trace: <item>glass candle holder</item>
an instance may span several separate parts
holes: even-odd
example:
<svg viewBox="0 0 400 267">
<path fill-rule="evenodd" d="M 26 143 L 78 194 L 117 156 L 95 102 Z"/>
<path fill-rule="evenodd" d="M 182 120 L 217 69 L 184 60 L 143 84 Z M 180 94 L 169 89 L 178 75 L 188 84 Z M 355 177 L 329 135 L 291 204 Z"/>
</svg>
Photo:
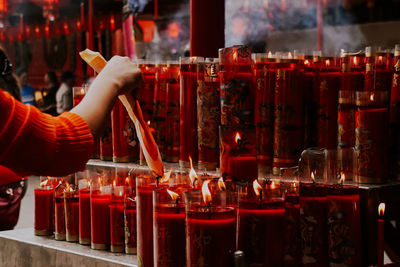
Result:
<svg viewBox="0 0 400 267">
<path fill-rule="evenodd" d="M 125 195 L 124 204 L 124 216 L 125 238 L 125 253 L 128 254 L 136 254 L 137 252 L 137 226 L 136 203 L 136 199 L 135 188 L 134 190 L 130 192 L 130 194 Z"/>
<path fill-rule="evenodd" d="M 395 50 L 395 55 L 393 65 L 393 80 L 391 89 L 390 102 L 390 129 L 392 133 L 392 136 L 400 136 L 400 45 L 396 45 Z M 391 159 L 391 168 L 393 176 L 400 180 L 400 140 L 397 138 L 391 138 Z"/>
<path fill-rule="evenodd" d="M 355 152 L 353 148 L 348 149 L 326 150 L 326 169 L 329 188 L 327 195 L 328 211 L 328 246 L 329 264 L 342 264 L 354 266 L 358 266 L 362 265 L 362 249 L 361 234 L 360 211 L 360 198 L 358 190 L 358 185 L 355 180 L 356 176 L 357 164 Z"/>
<path fill-rule="evenodd" d="M 71 242 L 79 242 L 79 192 L 77 187 L 73 185 L 66 184 L 64 191 L 64 197 L 65 219 L 66 241 Z"/>
<path fill-rule="evenodd" d="M 344 91 L 339 91 L 338 110 L 338 147 L 342 148 L 351 147 L 355 146 L 355 91 L 348 90 Z"/>
<path fill-rule="evenodd" d="M 153 107 L 154 97 L 155 79 L 156 67 L 154 61 L 146 60 L 138 60 L 137 62 L 142 74 L 144 81 L 144 85 L 138 97 L 140 100 L 140 105 L 143 113 L 143 117 L 145 121 L 153 121 Z"/>
<path fill-rule="evenodd" d="M 66 239 L 65 215 L 64 200 L 64 191 L 66 187 L 66 183 L 61 183 L 56 186 L 54 193 L 55 204 L 54 208 L 55 222 L 55 227 L 54 232 L 55 240 L 59 240 L 61 241 Z"/>
<path fill-rule="evenodd" d="M 363 54 L 355 54 L 343 52 L 341 56 L 342 67 L 341 74 L 341 86 L 340 91 L 363 91 L 364 87 L 364 75 L 363 70 L 365 69 L 364 56 Z"/>
<path fill-rule="evenodd" d="M 196 164 L 198 160 L 198 155 L 197 114 L 197 62 L 203 61 L 203 58 L 198 57 L 180 58 L 180 132 L 180 150 L 179 163 L 181 167 L 189 167 L 189 155 Z"/>
<path fill-rule="evenodd" d="M 91 248 L 99 250 L 107 250 L 110 245 L 110 214 L 109 205 L 111 202 L 112 185 L 107 181 L 106 177 L 98 177 L 98 179 L 94 180 L 90 188 L 90 196 L 91 218 Z"/>
<path fill-rule="evenodd" d="M 155 136 L 155 140 L 158 146 L 160 152 L 163 159 L 166 157 L 166 148 L 165 144 L 166 130 L 167 103 L 167 88 L 168 70 L 166 62 L 156 64 L 155 83 L 154 93 L 153 112 L 153 124 L 156 131 Z"/>
<path fill-rule="evenodd" d="M 243 127 L 231 127 L 220 125 L 220 171 L 223 177 L 227 177 L 237 181 L 251 181 L 257 178 L 258 176 L 257 156 L 255 142 L 256 141 L 255 134 L 256 136 L 255 128 L 251 126 Z"/>
<path fill-rule="evenodd" d="M 392 71 L 390 68 L 390 58 L 388 53 L 380 51 L 375 51 L 370 47 L 366 47 L 366 56 L 365 61 L 366 59 L 364 82 L 364 91 L 380 91 L 389 92 L 391 88 L 392 80 Z"/>
<path fill-rule="evenodd" d="M 186 246 L 185 225 L 185 208 L 183 194 L 182 190 L 186 187 L 176 187 L 172 187 L 153 190 L 153 216 L 154 260 L 154 267 L 164 266 L 167 264 L 170 266 L 186 266 L 185 250 Z"/>
<path fill-rule="evenodd" d="M 50 181 L 47 177 L 41 177 L 40 186 L 34 189 L 35 206 L 34 209 L 34 234 L 39 236 L 44 235 L 50 235 L 53 233 L 54 225 L 54 188 Z"/>
<path fill-rule="evenodd" d="M 197 80 L 198 84 L 197 89 L 197 99 L 198 141 L 198 162 L 199 168 L 205 168 L 203 169 L 213 170 L 217 168 L 219 163 L 218 126 L 220 123 L 220 103 L 219 80 L 218 74 L 219 68 L 218 58 L 206 58 L 204 61 L 197 64 Z"/>
<path fill-rule="evenodd" d="M 83 98 L 86 94 L 87 90 L 87 86 L 82 86 L 78 87 L 73 87 L 73 105 L 75 106 L 79 104 L 82 100 Z"/>
<path fill-rule="evenodd" d="M 91 182 L 88 178 L 84 178 L 78 181 L 79 192 L 78 190 L 79 206 L 79 243 L 83 245 L 91 245 L 91 221 L 90 198 L 90 186 Z"/>
<path fill-rule="evenodd" d="M 186 227 L 186 240 L 187 244 L 186 257 L 186 266 L 196 266 L 201 264 L 211 266 L 233 266 L 233 255 L 236 245 L 236 229 L 237 219 L 236 212 L 237 200 L 236 193 L 228 190 L 219 190 L 215 180 L 213 182 L 206 180 L 202 186 L 202 190 L 192 190 L 185 193 Z M 214 186 L 208 186 L 214 182 Z"/>
<path fill-rule="evenodd" d="M 284 244 L 285 203 L 278 184 L 274 181 L 268 183 L 255 179 L 253 182 L 239 188 L 238 225 L 238 249 L 245 253 L 248 266 L 283 266 Z"/>
</svg>

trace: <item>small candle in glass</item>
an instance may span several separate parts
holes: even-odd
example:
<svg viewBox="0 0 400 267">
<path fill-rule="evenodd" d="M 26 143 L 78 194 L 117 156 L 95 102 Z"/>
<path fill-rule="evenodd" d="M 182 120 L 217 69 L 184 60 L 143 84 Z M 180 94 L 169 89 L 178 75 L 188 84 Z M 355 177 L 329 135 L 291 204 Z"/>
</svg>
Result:
<svg viewBox="0 0 400 267">
<path fill-rule="evenodd" d="M 79 183 L 79 217 L 79 243 L 83 245 L 90 245 L 91 241 L 91 224 L 90 201 L 90 183 L 91 183 L 89 179 L 82 179 L 78 181 Z"/>
<path fill-rule="evenodd" d="M 126 189 L 124 185 L 125 181 L 117 182 L 117 178 L 113 181 L 112 194 L 112 198 L 110 206 L 109 204 L 110 214 L 110 234 L 111 252 L 124 252 L 124 209 L 124 197 Z"/>
<path fill-rule="evenodd" d="M 70 185 L 67 183 L 64 190 L 64 199 L 65 217 L 66 239 L 69 242 L 77 242 L 79 239 L 79 200 L 77 187 L 73 185 Z"/>
<path fill-rule="evenodd" d="M 65 240 L 66 238 L 65 218 L 64 199 L 64 190 L 67 184 L 61 183 L 59 184 L 58 184 L 54 191 L 55 195 L 55 205 L 54 209 L 55 219 L 55 230 L 54 232 L 55 240 Z"/>
<path fill-rule="evenodd" d="M 82 100 L 86 94 L 87 90 L 87 86 L 81 86 L 79 87 L 73 87 L 73 105 L 75 106 L 79 104 Z"/>
<path fill-rule="evenodd" d="M 137 218 L 136 211 L 136 200 L 135 191 L 134 191 L 130 194 L 125 196 L 124 203 L 124 216 L 125 238 L 125 253 L 128 254 L 136 254 L 137 252 L 137 225 L 136 220 L 137 222 L 136 216 Z"/>
<path fill-rule="evenodd" d="M 53 221 L 54 211 L 54 187 L 50 182 L 49 178 L 45 177 L 43 178 L 41 177 L 40 187 L 34 189 L 35 206 L 34 211 L 35 215 L 34 220 L 34 231 L 35 235 L 51 235 L 53 231 L 54 225 Z"/>
</svg>

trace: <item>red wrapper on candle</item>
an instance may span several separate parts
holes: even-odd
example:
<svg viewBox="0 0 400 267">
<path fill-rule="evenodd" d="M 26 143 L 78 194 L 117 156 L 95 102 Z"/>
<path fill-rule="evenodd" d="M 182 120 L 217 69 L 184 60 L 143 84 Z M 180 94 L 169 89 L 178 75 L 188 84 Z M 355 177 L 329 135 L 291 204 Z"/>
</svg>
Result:
<svg viewBox="0 0 400 267">
<path fill-rule="evenodd" d="M 102 135 L 100 139 L 100 159 L 103 160 L 111 161 L 113 158 L 112 138 L 112 133 L 111 116 L 108 116 L 106 120 L 106 125 Z"/>
<path fill-rule="evenodd" d="M 223 48 L 219 50 L 220 71 L 220 80 L 221 116 L 221 125 L 250 125 L 254 124 L 254 112 L 255 90 L 253 80 L 253 76 L 251 68 L 252 64 L 251 53 L 250 48 L 246 46 L 232 46 L 234 47 Z"/>
<path fill-rule="evenodd" d="M 377 254 L 377 266 L 379 267 L 383 267 L 384 265 L 384 220 L 383 218 L 385 210 L 385 203 L 380 203 L 378 207 L 378 240 L 377 249 L 378 247 Z"/>
<path fill-rule="evenodd" d="M 340 91 L 363 91 L 364 87 L 364 75 L 363 71 L 365 68 L 364 55 L 359 53 L 349 53 L 343 52 L 341 56 L 342 67 L 341 80 L 341 86 Z"/>
<path fill-rule="evenodd" d="M 315 86 L 315 82 L 318 70 L 319 60 L 320 62 L 320 56 L 315 55 L 314 57 L 308 56 L 301 61 L 304 65 L 304 73 L 303 77 L 302 84 L 304 95 L 303 100 L 304 98 L 304 147 L 316 147 L 318 142 L 318 113 L 319 91 Z M 313 53 L 319 52 L 318 50 Z"/>
<path fill-rule="evenodd" d="M 54 208 L 55 222 L 55 230 L 54 232 L 55 240 L 65 240 L 66 238 L 65 218 L 64 199 L 64 194 L 65 184 L 61 184 L 57 185 L 54 192 L 55 194 L 55 204 Z"/>
<path fill-rule="evenodd" d="M 79 243 L 85 245 L 90 245 L 91 239 L 91 226 L 90 203 L 90 190 L 88 182 L 86 180 L 79 183 L 79 189 Z"/>
<path fill-rule="evenodd" d="M 124 207 L 124 216 L 125 238 L 125 253 L 128 254 L 136 254 L 137 252 L 137 225 L 136 220 L 137 222 L 136 207 L 136 198 L 133 190 L 133 193 L 129 195 L 125 196 Z"/>
<path fill-rule="evenodd" d="M 158 146 L 158 147 L 163 159 L 166 155 L 165 136 L 166 138 L 166 126 L 167 104 L 167 80 L 168 70 L 166 64 L 157 64 L 156 66 L 155 81 L 153 115 L 153 123 L 155 130 L 156 128 L 155 140 Z"/>
<path fill-rule="evenodd" d="M 91 209 L 91 248 L 94 249 L 105 250 L 109 248 L 110 242 L 110 216 L 109 205 L 111 201 L 111 185 L 105 186 L 98 184 L 93 184 L 91 187 L 90 203 Z"/>
<path fill-rule="evenodd" d="M 236 203 L 233 191 L 222 191 L 210 190 L 208 185 L 211 180 L 208 180 L 203 183 L 202 189 L 203 193 L 198 190 L 189 191 L 185 193 L 186 213 L 186 237 L 187 247 L 186 254 L 187 266 L 193 267 L 201 265 L 216 266 L 233 266 L 233 254 L 235 250 L 235 237 L 237 220 L 236 217 Z"/>
<path fill-rule="evenodd" d="M 279 174 L 280 168 L 294 166 L 296 165 L 301 152 L 303 148 L 303 90 L 302 85 L 303 73 L 301 69 L 301 65 L 298 60 L 280 59 L 276 65 L 277 72 L 276 79 L 275 95 L 274 108 L 275 112 L 274 129 L 274 142 L 273 147 L 274 151 L 273 166 L 273 174 Z"/>
<path fill-rule="evenodd" d="M 35 235 L 52 235 L 54 226 L 53 220 L 54 210 L 54 188 L 50 183 L 48 179 L 41 182 L 40 187 L 34 189 L 35 205 L 34 211 L 35 215 L 34 220 L 34 231 Z"/>
<path fill-rule="evenodd" d="M 267 189 L 256 180 L 252 183 L 245 186 L 240 190 L 239 197 L 238 218 L 239 222 L 238 227 L 238 249 L 245 253 L 248 266 L 283 266 L 284 240 L 282 237 L 284 234 L 285 210 L 285 204 L 283 198 L 279 197 L 272 197 L 268 194 Z"/>
<path fill-rule="evenodd" d="M 133 162 L 139 159 L 139 143 L 134 126 L 134 125 L 122 103 L 118 98 L 111 113 L 112 135 L 113 159 L 114 162 Z"/>
<path fill-rule="evenodd" d="M 83 87 L 73 87 L 73 105 L 75 106 L 79 104 L 82 100 L 85 95 L 87 90 L 86 86 L 81 86 Z"/>
<path fill-rule="evenodd" d="M 374 53 L 371 51 L 371 47 L 366 47 L 366 60 L 364 84 L 364 91 L 380 91 L 389 92 L 391 87 L 392 76 L 392 72 L 390 68 L 390 55 L 384 52 L 378 52 Z"/>
<path fill-rule="evenodd" d="M 218 59 L 206 58 L 204 62 L 197 63 L 197 77 L 198 81 L 197 94 L 197 109 L 198 131 L 198 162 L 199 168 L 209 170 L 218 168 L 219 159 L 218 132 L 218 126 L 220 123 L 220 104 L 219 81 L 218 74 L 219 68 Z"/>
<path fill-rule="evenodd" d="M 319 99 L 318 104 L 319 108 L 318 113 L 318 147 L 322 147 L 330 149 L 333 149 L 337 147 L 338 139 L 337 135 L 338 123 L 338 89 L 340 88 L 341 78 L 338 68 L 335 68 L 334 62 L 334 58 L 323 58 L 322 61 L 323 66 L 316 77 L 315 88 L 319 93 Z"/>
<path fill-rule="evenodd" d="M 136 176 L 136 195 L 137 217 L 137 253 L 138 261 L 143 263 L 144 266 L 150 267 L 154 266 L 153 249 L 153 209 L 152 194 L 153 190 L 158 188 L 162 188 L 166 186 L 166 184 L 160 182 L 161 177 L 156 179 L 147 174 Z"/>
<path fill-rule="evenodd" d="M 180 133 L 180 82 L 180 78 L 179 63 L 171 61 L 167 65 L 168 72 L 167 87 L 167 112 L 166 123 L 167 127 L 166 138 L 166 160 L 170 162 L 178 162 L 179 158 L 180 140 L 179 141 Z"/>
<path fill-rule="evenodd" d="M 66 239 L 69 242 L 78 242 L 79 238 L 79 200 L 78 193 L 75 187 L 71 185 L 67 184 L 64 190 L 64 199 L 65 217 Z"/>
<path fill-rule="evenodd" d="M 167 265 L 171 266 L 184 267 L 186 266 L 185 250 L 186 246 L 185 225 L 185 208 L 181 188 L 175 187 L 169 187 L 169 189 L 161 189 L 153 191 L 153 196 L 154 242 L 154 266 L 159 267 Z"/>
<path fill-rule="evenodd" d="M 386 137 L 388 132 L 388 108 L 375 108 L 381 106 L 385 106 L 387 102 L 387 92 L 357 92 L 357 103 L 358 109 L 356 113 L 356 149 L 358 161 L 358 172 L 357 170 L 358 181 L 362 183 L 383 183 L 386 181 L 388 174 L 388 141 Z"/>
<path fill-rule="evenodd" d="M 246 126 L 248 127 L 231 127 L 220 125 L 220 171 L 223 177 L 228 177 L 237 181 L 246 181 L 250 182 L 258 177 L 258 170 L 256 154 L 255 140 L 255 131 L 254 127 Z"/>
<path fill-rule="evenodd" d="M 255 59 L 256 63 L 254 67 L 254 76 L 256 89 L 255 106 L 255 119 L 256 127 L 257 149 L 257 159 L 260 171 L 265 174 L 267 173 L 271 173 L 272 169 L 273 149 L 273 135 L 274 113 L 274 102 L 275 80 L 276 73 L 275 66 L 275 59 L 271 58 L 267 55 L 261 54 L 255 54 Z"/>
<path fill-rule="evenodd" d="M 338 108 L 338 147 L 341 148 L 353 147 L 355 144 L 355 91 L 339 91 Z"/>
<path fill-rule="evenodd" d="M 397 177 L 398 180 L 400 176 L 400 137 L 399 139 L 400 133 L 400 45 L 396 45 L 395 52 L 393 74 L 392 82 L 391 86 L 390 105 L 390 114 L 391 146 L 390 160 L 391 164 L 391 168 L 393 177 Z"/>
<path fill-rule="evenodd" d="M 139 102 L 143 113 L 143 117 L 145 121 L 153 121 L 153 110 L 154 96 L 155 78 L 156 68 L 154 62 L 148 61 L 139 61 L 138 66 L 142 73 L 144 81 L 144 85 L 138 96 Z"/>
<path fill-rule="evenodd" d="M 109 205 L 110 213 L 110 248 L 111 252 L 124 252 L 124 242 L 125 238 L 124 231 L 124 199 L 125 189 L 123 185 L 117 185 L 117 181 L 114 179 L 113 187 L 113 191 L 111 204 Z"/>
<path fill-rule="evenodd" d="M 195 57 L 181 58 L 180 61 L 180 150 L 179 163 L 181 167 L 189 167 L 189 156 L 192 157 L 193 162 L 197 163 L 198 157 L 197 114 L 197 62 L 202 61 L 204 58 Z"/>
</svg>

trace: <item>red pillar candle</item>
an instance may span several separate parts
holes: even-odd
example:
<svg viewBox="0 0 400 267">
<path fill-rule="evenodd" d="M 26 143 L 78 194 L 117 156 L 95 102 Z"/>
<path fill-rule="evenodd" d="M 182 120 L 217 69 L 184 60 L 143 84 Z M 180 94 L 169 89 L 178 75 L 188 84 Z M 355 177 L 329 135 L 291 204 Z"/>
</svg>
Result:
<svg viewBox="0 0 400 267">
<path fill-rule="evenodd" d="M 274 128 L 274 142 L 273 147 L 274 151 L 273 166 L 273 174 L 279 174 L 280 168 L 294 166 L 296 165 L 301 152 L 303 148 L 303 89 L 301 85 L 303 77 L 301 69 L 302 66 L 298 60 L 288 59 L 279 59 L 279 60 L 276 66 L 277 71 L 276 76 L 275 99 L 274 106 L 275 113 Z"/>
<path fill-rule="evenodd" d="M 109 205 L 110 213 L 110 245 L 111 252 L 124 252 L 124 198 L 125 190 L 124 186 L 118 185 L 116 180 L 114 180 L 113 187 L 113 191 L 111 204 Z"/>
<path fill-rule="evenodd" d="M 138 139 L 136 135 L 135 127 L 132 121 L 129 117 L 127 112 L 120 100 L 116 100 L 111 116 L 112 132 L 113 162 L 132 162 L 138 160 L 139 156 L 139 143 Z"/>
<path fill-rule="evenodd" d="M 167 63 L 168 74 L 167 83 L 167 112 L 166 123 L 167 127 L 166 136 L 166 161 L 173 162 L 179 162 L 180 136 L 180 94 L 180 78 L 179 63 L 177 62 L 171 61 Z"/>
<path fill-rule="evenodd" d="M 138 97 L 143 114 L 144 121 L 153 121 L 153 106 L 154 96 L 155 78 L 155 74 L 156 70 L 154 62 L 148 61 L 139 61 L 138 66 L 141 70 L 144 81 L 144 86 L 140 92 Z"/>
<path fill-rule="evenodd" d="M 140 152 L 139 157 L 139 164 L 144 166 L 147 165 L 147 164 L 143 151 L 142 147 L 139 143 L 139 148 Z M 152 127 L 151 126 L 151 122 L 149 121 L 146 123 L 148 124 L 150 133 L 152 134 L 154 139 L 156 138 L 156 130 Z"/>
<path fill-rule="evenodd" d="M 393 176 L 399 178 L 400 176 L 400 142 L 399 138 L 400 134 L 400 45 L 396 45 L 395 50 L 393 66 L 393 72 L 391 88 L 390 103 L 390 115 L 391 145 L 391 167 Z"/>
<path fill-rule="evenodd" d="M 342 183 L 333 186 L 329 192 L 327 197 L 328 201 L 328 249 L 330 265 L 337 264 L 341 264 L 349 266 L 361 266 L 362 264 L 361 230 L 360 219 L 360 206 L 358 190 L 358 186 L 352 185 L 346 185 Z"/>
<path fill-rule="evenodd" d="M 384 220 L 383 218 L 385 210 L 385 203 L 380 203 L 378 209 L 378 240 L 377 249 L 378 247 L 377 254 L 377 266 L 379 267 L 383 267 L 384 265 Z"/>
<path fill-rule="evenodd" d="M 238 249 L 245 253 L 248 266 L 283 266 L 284 242 L 283 238 L 284 234 L 285 206 L 283 198 L 270 197 L 265 187 L 260 185 L 256 179 L 252 184 L 248 184 L 240 191 L 239 196 L 238 218 L 239 222 L 238 227 Z"/>
<path fill-rule="evenodd" d="M 236 205 L 232 202 L 234 198 L 230 196 L 234 192 L 227 191 L 209 191 L 209 179 L 203 183 L 202 189 L 203 193 L 197 190 L 187 192 L 186 209 L 186 240 L 187 244 L 186 257 L 186 266 L 191 267 L 202 265 L 215 266 L 233 266 L 233 255 L 236 246 L 235 243 L 236 225 L 237 221 L 236 216 Z"/>
<path fill-rule="evenodd" d="M 111 161 L 113 159 L 112 140 L 112 131 L 111 120 L 111 116 L 108 116 L 106 120 L 106 125 L 102 135 L 100 139 L 100 159 L 103 160 Z"/>
<path fill-rule="evenodd" d="M 199 63 L 197 66 L 197 77 L 198 81 L 197 94 L 197 109 L 198 131 L 198 162 L 199 168 L 212 170 L 218 168 L 219 157 L 218 134 L 218 126 L 220 123 L 220 105 L 219 82 L 218 74 L 219 68 L 218 59 L 206 58 L 204 62 Z"/>
<path fill-rule="evenodd" d="M 365 67 L 363 54 L 355 54 L 343 52 L 341 56 L 342 67 L 341 80 L 341 86 L 340 90 L 345 91 L 363 91 L 364 87 L 364 75 L 363 70 Z"/>
<path fill-rule="evenodd" d="M 83 86 L 81 87 L 73 87 L 73 105 L 75 106 L 79 104 L 82 100 L 86 93 L 87 89 L 87 88 Z"/>
<path fill-rule="evenodd" d="M 274 113 L 274 102 L 275 80 L 276 73 L 275 66 L 275 60 L 272 55 L 256 54 L 255 55 L 254 77 L 256 90 L 255 99 L 255 121 L 256 127 L 257 149 L 257 160 L 260 171 L 265 174 L 272 172 L 273 146 L 273 135 Z"/>
<path fill-rule="evenodd" d="M 232 46 L 234 47 L 224 48 L 219 50 L 220 71 L 220 80 L 221 118 L 221 125 L 250 125 L 254 124 L 254 112 L 255 90 L 253 82 L 253 76 L 251 68 L 252 64 L 251 53 L 250 48 L 246 46 Z"/>
<path fill-rule="evenodd" d="M 54 209 L 55 221 L 55 229 L 54 233 L 55 237 L 55 240 L 65 240 L 66 238 L 65 218 L 64 199 L 64 194 L 65 184 L 60 184 L 56 187 L 55 192 L 55 205 Z"/>
<path fill-rule="evenodd" d="M 35 235 L 51 235 L 53 231 L 54 223 L 53 225 L 54 203 L 54 188 L 50 184 L 48 180 L 46 180 L 41 182 L 40 187 L 34 189 L 35 206 L 34 211 L 35 215 L 34 220 L 34 231 Z"/>
<path fill-rule="evenodd" d="M 129 196 L 125 196 L 124 207 L 124 216 L 125 238 L 125 253 L 130 254 L 136 254 L 137 252 L 137 228 L 136 217 L 137 219 L 136 210 L 136 198 L 134 194 L 130 194 Z"/>
<path fill-rule="evenodd" d="M 337 138 L 338 120 L 338 89 L 340 88 L 341 78 L 339 71 L 339 66 L 335 65 L 335 58 L 321 58 L 321 67 L 317 75 L 316 74 L 315 90 L 319 92 L 318 107 L 319 107 L 318 114 L 318 147 L 322 147 L 330 149 L 334 149 L 337 148 L 338 136 Z"/>
<path fill-rule="evenodd" d="M 388 142 L 386 137 L 388 132 L 388 108 L 375 108 L 381 106 L 385 106 L 387 101 L 387 92 L 376 92 L 372 93 L 368 92 L 357 92 L 357 103 L 358 109 L 356 113 L 356 139 L 357 165 L 357 174 L 359 182 L 364 183 L 383 183 L 388 177 Z"/>
<path fill-rule="evenodd" d="M 90 203 L 90 189 L 88 186 L 88 182 L 83 180 L 85 187 L 81 186 L 82 182 L 79 185 L 80 189 L 79 190 L 79 243 L 85 245 L 89 245 L 91 241 L 91 226 Z"/>
<path fill-rule="evenodd" d="M 366 47 L 366 61 L 364 81 L 364 91 L 380 91 L 389 92 L 391 87 L 392 77 L 392 71 L 390 68 L 390 58 L 388 58 L 388 54 L 384 52 L 373 52 L 371 47 Z"/>
<path fill-rule="evenodd" d="M 91 248 L 94 249 L 105 250 L 109 248 L 110 242 L 110 222 L 109 205 L 111 201 L 111 186 L 100 186 L 100 187 L 93 185 L 91 188 L 90 198 L 91 216 Z"/>
<path fill-rule="evenodd" d="M 231 178 L 231 179 L 239 181 L 251 181 L 258 177 L 258 170 L 255 143 L 255 131 L 254 127 L 234 127 L 220 126 L 220 171 L 222 176 Z"/>
<path fill-rule="evenodd" d="M 79 198 L 76 189 L 72 186 L 67 185 L 64 191 L 64 198 L 65 218 L 66 236 L 66 240 L 70 242 L 78 242 L 79 238 Z"/>
<path fill-rule="evenodd" d="M 338 108 L 338 131 L 337 135 L 338 139 L 338 148 L 344 148 L 353 147 L 355 144 L 355 91 L 339 91 Z"/>
<path fill-rule="evenodd" d="M 166 104 L 167 98 L 167 77 L 168 73 L 167 70 L 167 66 L 164 62 L 164 64 L 156 64 L 155 83 L 154 95 L 153 110 L 153 124 L 156 130 L 155 136 L 155 140 L 159 148 L 162 158 L 165 158 L 166 154 L 165 138 L 166 136 L 166 122 L 167 108 Z"/>
<path fill-rule="evenodd" d="M 153 190 L 153 220 L 154 230 L 153 234 L 154 238 L 154 266 L 159 267 L 167 265 L 171 266 L 182 267 L 186 266 L 185 250 L 186 246 L 185 225 L 185 210 L 183 198 L 181 190 L 178 188 L 171 187 L 168 189 Z"/>
<path fill-rule="evenodd" d="M 197 164 L 198 158 L 198 153 L 197 118 L 197 62 L 202 61 L 202 58 L 192 57 L 188 58 L 181 58 L 180 61 L 180 150 L 179 163 L 181 167 L 189 167 L 189 156 L 191 156 L 193 161 Z"/>
</svg>

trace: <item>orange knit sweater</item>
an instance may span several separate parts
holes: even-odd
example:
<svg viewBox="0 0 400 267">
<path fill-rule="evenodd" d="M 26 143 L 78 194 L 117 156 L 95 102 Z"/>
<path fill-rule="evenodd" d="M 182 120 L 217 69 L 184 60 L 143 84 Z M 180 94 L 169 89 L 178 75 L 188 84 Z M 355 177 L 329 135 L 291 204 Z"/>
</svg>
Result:
<svg viewBox="0 0 400 267">
<path fill-rule="evenodd" d="M 93 138 L 88 125 L 81 117 L 73 113 L 66 112 L 57 117 L 42 113 L 36 108 L 32 106 L 23 104 L 15 99 L 7 93 L 0 90 L 0 164 L 8 168 L 22 176 L 33 175 L 64 176 L 83 169 L 92 152 L 93 146 Z M 6 184 L 17 180 L 11 177 L 8 179 L 1 176 L 0 185 Z"/>
</svg>

